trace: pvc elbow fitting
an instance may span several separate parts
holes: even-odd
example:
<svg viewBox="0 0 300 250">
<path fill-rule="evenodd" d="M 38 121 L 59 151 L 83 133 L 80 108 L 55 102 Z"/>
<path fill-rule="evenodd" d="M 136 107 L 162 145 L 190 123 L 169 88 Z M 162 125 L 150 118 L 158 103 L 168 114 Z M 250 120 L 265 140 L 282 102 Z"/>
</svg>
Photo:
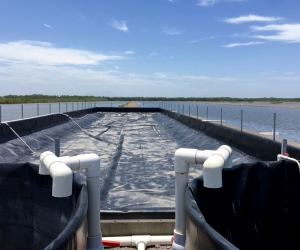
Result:
<svg viewBox="0 0 300 250">
<path fill-rule="evenodd" d="M 174 167 L 175 172 L 185 173 L 189 172 L 189 164 L 193 164 L 197 161 L 196 160 L 197 149 L 191 149 L 181 148 L 177 150 L 176 149 L 175 156 Z"/>
<path fill-rule="evenodd" d="M 55 197 L 66 197 L 71 195 L 72 193 L 72 189 L 73 175 L 72 170 L 56 157 L 55 154 L 49 151 L 47 151 L 40 155 L 39 172 L 39 174 L 45 175 L 49 175 L 50 174 L 53 180 L 52 189 L 52 195 Z"/>
<path fill-rule="evenodd" d="M 222 170 L 224 166 L 228 167 L 231 166 L 231 162 L 230 158 L 232 151 L 230 147 L 224 145 L 224 146 L 219 147 L 216 152 L 205 161 L 203 165 L 203 172 L 204 186 L 208 188 L 218 188 L 222 187 Z"/>
<path fill-rule="evenodd" d="M 72 189 L 73 175 L 72 170 L 65 165 L 65 164 L 59 162 L 55 162 L 51 165 L 50 172 L 50 173 L 53 179 L 52 190 L 52 195 L 55 197 L 66 197 L 71 195 L 72 193 Z"/>
</svg>

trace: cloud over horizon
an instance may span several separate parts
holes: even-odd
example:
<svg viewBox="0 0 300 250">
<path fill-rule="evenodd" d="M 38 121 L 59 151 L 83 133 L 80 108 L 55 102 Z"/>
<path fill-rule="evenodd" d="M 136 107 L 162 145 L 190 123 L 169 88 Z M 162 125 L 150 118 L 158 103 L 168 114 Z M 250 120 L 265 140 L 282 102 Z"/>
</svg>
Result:
<svg viewBox="0 0 300 250">
<path fill-rule="evenodd" d="M 49 65 L 69 64 L 72 65 L 97 65 L 100 61 L 115 60 L 120 60 L 124 58 L 122 56 L 112 55 L 107 55 L 86 50 L 82 50 L 67 48 L 58 48 L 54 46 L 54 44 L 46 42 L 22 40 L 18 41 L 4 43 L 0 43 L 0 62 L 31 63 Z"/>
</svg>

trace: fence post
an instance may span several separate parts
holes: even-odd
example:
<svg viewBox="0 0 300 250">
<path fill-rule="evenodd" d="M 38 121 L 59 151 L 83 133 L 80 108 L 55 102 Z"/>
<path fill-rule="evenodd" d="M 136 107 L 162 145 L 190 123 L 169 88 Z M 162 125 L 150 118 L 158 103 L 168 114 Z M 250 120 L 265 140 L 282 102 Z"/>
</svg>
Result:
<svg viewBox="0 0 300 250">
<path fill-rule="evenodd" d="M 23 103 L 21 106 L 21 110 L 22 120 L 23 118 Z"/>
<path fill-rule="evenodd" d="M 51 103 L 49 103 L 49 114 L 51 114 Z"/>
<path fill-rule="evenodd" d="M 178 106 L 178 115 L 180 112 L 179 107 L 179 103 Z"/>
<path fill-rule="evenodd" d="M 58 157 L 60 157 L 60 139 L 56 138 L 55 138 L 55 155 Z"/>
<path fill-rule="evenodd" d="M 1 117 L 2 119 L 1 112 L 1 105 L 0 108 L 0 124 L 2 122 Z"/>
<path fill-rule="evenodd" d="M 183 116 L 184 114 L 184 103 L 183 105 Z"/>
<path fill-rule="evenodd" d="M 61 113 L 60 110 L 60 101 L 59 104 L 59 113 Z"/>
<path fill-rule="evenodd" d="M 189 118 L 190 116 L 190 104 L 189 106 Z"/>
<path fill-rule="evenodd" d="M 37 116 L 39 116 L 39 104 L 37 104 Z"/>
<path fill-rule="evenodd" d="M 273 132 L 273 139 L 275 142 L 275 137 L 276 123 L 276 113 L 274 113 L 274 119 Z"/>
<path fill-rule="evenodd" d="M 74 111 L 74 103 L 72 101 L 72 111 Z"/>
<path fill-rule="evenodd" d="M 221 127 L 222 125 L 222 107 L 221 109 Z"/>
<path fill-rule="evenodd" d="M 197 121 L 198 119 L 198 105 L 197 107 Z"/>
<path fill-rule="evenodd" d="M 287 153 L 287 139 L 282 139 L 281 150 L 281 154 L 284 155 L 282 154 Z"/>
<path fill-rule="evenodd" d="M 243 131 L 243 110 L 241 110 L 241 131 Z"/>
<path fill-rule="evenodd" d="M 207 108 L 207 122 L 208 120 L 208 106 Z"/>
</svg>

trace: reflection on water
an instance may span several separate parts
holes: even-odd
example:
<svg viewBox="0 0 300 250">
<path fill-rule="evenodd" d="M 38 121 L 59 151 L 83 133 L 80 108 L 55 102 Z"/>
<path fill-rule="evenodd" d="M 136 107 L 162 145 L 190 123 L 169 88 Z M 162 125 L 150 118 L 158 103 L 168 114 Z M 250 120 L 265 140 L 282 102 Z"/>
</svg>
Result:
<svg viewBox="0 0 300 250">
<path fill-rule="evenodd" d="M 222 110 L 222 119 L 224 123 L 241 128 L 241 117 L 243 117 L 242 124 L 243 129 L 251 130 L 257 132 L 273 132 L 274 122 L 274 113 L 276 113 L 275 131 L 279 133 L 276 138 L 286 139 L 295 142 L 300 143 L 300 123 L 299 119 L 300 113 L 300 104 L 295 103 L 281 104 L 271 104 L 267 105 L 263 103 L 258 106 L 249 105 L 249 103 L 240 103 L 237 105 L 230 105 L 229 103 L 219 104 L 205 103 L 183 102 L 165 102 L 164 108 L 170 110 L 181 113 L 188 115 L 190 114 L 196 116 L 198 106 L 198 115 L 204 119 L 215 120 L 221 120 L 221 108 Z M 138 102 L 142 107 L 143 103 L 145 107 L 160 107 L 161 102 Z"/>
<path fill-rule="evenodd" d="M 22 104 L 1 104 L 1 120 L 2 122 L 6 121 L 10 121 L 20 119 L 22 119 L 22 113 L 24 118 L 26 118 L 50 114 L 51 113 L 62 113 L 70 111 L 80 110 L 95 107 L 118 107 L 128 102 L 123 101 L 101 101 L 103 102 L 97 101 L 99 102 L 80 102 L 58 103 L 42 103 L 36 104 L 38 103 Z M 23 110 L 21 109 L 23 105 Z"/>
</svg>

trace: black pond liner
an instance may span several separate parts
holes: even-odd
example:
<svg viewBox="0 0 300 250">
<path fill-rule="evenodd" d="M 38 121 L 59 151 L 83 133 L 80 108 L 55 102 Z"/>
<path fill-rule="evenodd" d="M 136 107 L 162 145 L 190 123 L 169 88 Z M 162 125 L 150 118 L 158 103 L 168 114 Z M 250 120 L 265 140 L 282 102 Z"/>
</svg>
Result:
<svg viewBox="0 0 300 250">
<path fill-rule="evenodd" d="M 223 187 L 218 189 L 208 189 L 203 186 L 203 178 L 201 177 L 194 179 L 186 190 L 186 202 L 187 230 L 186 249 L 275 249 L 299 249 L 300 217 L 300 188 L 299 167 L 295 162 L 287 161 L 279 161 L 277 162 L 262 162 L 241 164 L 229 169 L 223 169 Z"/>
<path fill-rule="evenodd" d="M 61 250 L 86 249 L 86 244 L 87 226 L 86 222 L 87 212 L 87 193 L 86 186 L 77 179 L 75 174 L 73 181 L 72 195 L 64 198 L 56 198 L 52 196 L 52 177 L 38 174 L 38 165 L 26 163 L 24 164 L 0 164 L 0 248 L 5 250 L 20 249 L 57 249 Z"/>
</svg>

